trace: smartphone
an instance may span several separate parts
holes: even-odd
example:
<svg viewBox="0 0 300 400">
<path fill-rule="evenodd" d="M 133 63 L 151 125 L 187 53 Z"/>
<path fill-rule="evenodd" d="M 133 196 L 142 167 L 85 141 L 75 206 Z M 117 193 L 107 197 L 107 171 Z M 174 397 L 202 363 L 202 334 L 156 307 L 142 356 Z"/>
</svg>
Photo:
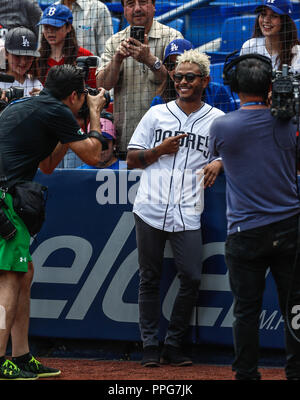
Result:
<svg viewBox="0 0 300 400">
<path fill-rule="evenodd" d="M 131 37 L 141 42 L 141 43 L 145 43 L 144 42 L 145 26 L 132 26 L 130 30 L 130 37 Z"/>
</svg>

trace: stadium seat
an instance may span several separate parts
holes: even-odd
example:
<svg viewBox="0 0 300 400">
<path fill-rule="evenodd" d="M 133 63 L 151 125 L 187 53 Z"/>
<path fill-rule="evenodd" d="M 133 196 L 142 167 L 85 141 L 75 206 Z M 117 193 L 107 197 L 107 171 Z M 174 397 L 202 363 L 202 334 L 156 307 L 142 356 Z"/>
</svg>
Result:
<svg viewBox="0 0 300 400">
<path fill-rule="evenodd" d="M 221 110 L 226 113 L 233 111 L 239 108 L 239 103 L 236 99 L 231 93 L 230 89 L 226 86 L 221 83 L 210 82 L 205 91 L 205 102 Z"/>
<path fill-rule="evenodd" d="M 210 65 L 210 73 L 211 81 L 214 82 L 219 83 L 223 83 L 223 76 L 222 78 L 224 63 L 222 62 L 218 63 L 215 63 Z"/>
<path fill-rule="evenodd" d="M 184 33 L 185 28 L 185 24 L 183 19 L 179 18 L 180 19 L 177 19 L 167 22 L 166 25 L 179 31 L 180 32 L 184 35 L 185 31 Z"/>
<path fill-rule="evenodd" d="M 221 109 L 225 112 L 232 111 L 233 106 L 235 110 L 239 107 L 240 101 L 238 95 L 235 93 L 231 93 L 230 87 L 226 85 L 224 85 L 223 80 L 223 72 L 224 62 L 220 62 L 220 63 L 211 64 L 210 67 L 210 79 L 211 83 L 218 85 L 223 85 L 226 90 L 230 95 L 233 100 L 230 105 L 224 105 L 224 107 L 218 107 Z"/>
<path fill-rule="evenodd" d="M 120 19 L 116 17 L 112 17 L 113 30 L 114 34 L 118 32 L 120 27 Z"/>
<path fill-rule="evenodd" d="M 214 63 L 223 62 L 228 54 L 236 50 L 240 50 L 242 46 L 245 41 L 251 38 L 256 17 L 255 15 L 250 15 L 246 16 L 242 16 L 230 18 L 226 19 L 222 26 L 221 39 L 221 43 L 219 51 L 213 52 L 206 52 L 211 58 L 211 62 Z"/>
</svg>

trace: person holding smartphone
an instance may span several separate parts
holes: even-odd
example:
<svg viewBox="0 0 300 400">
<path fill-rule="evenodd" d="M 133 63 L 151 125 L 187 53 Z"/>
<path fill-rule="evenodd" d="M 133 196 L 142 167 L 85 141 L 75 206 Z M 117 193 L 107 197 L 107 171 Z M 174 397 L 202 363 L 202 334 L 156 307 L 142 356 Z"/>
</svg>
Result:
<svg viewBox="0 0 300 400">
<path fill-rule="evenodd" d="M 162 61 L 166 47 L 172 40 L 183 37 L 181 33 L 154 20 L 155 8 L 155 0 L 121 0 L 124 10 L 124 15 L 129 24 L 128 27 L 112 36 L 106 43 L 105 50 L 101 57 L 100 65 L 96 73 L 97 85 L 109 90 L 114 89 L 114 119 L 117 132 L 117 149 L 121 158 L 126 159 L 127 146 L 134 131 L 139 122 L 149 107 L 158 87 L 168 75 Z M 131 37 L 142 30 L 136 27 L 144 27 L 144 43 L 138 40 L 141 36 Z"/>
</svg>

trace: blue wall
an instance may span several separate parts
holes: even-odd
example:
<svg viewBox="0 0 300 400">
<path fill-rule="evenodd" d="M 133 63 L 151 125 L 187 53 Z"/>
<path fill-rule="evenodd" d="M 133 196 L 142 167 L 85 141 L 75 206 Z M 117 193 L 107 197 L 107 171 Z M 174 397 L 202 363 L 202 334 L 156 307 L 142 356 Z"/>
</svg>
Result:
<svg viewBox="0 0 300 400">
<path fill-rule="evenodd" d="M 139 182 L 139 171 L 79 170 L 56 170 L 50 177 L 38 172 L 36 180 L 48 186 L 47 219 L 41 231 L 31 245 L 35 271 L 32 293 L 30 331 L 31 335 L 61 338 L 87 338 L 134 341 L 139 340 L 137 292 L 138 292 L 138 266 L 132 205 Z M 232 345 L 232 297 L 229 286 L 226 266 L 224 262 L 224 243 L 226 236 L 225 195 L 225 177 L 220 176 L 213 188 L 205 190 L 205 211 L 203 215 L 203 263 L 203 278 L 199 293 L 199 300 L 191 321 L 188 340 L 194 343 L 211 343 Z M 283 348 L 283 324 L 278 307 L 273 280 L 268 276 L 260 324 L 261 328 L 261 346 L 266 347 Z M 165 251 L 164 270 L 162 284 L 162 301 L 161 338 L 164 334 L 178 286 L 171 249 L 168 244 Z"/>
</svg>

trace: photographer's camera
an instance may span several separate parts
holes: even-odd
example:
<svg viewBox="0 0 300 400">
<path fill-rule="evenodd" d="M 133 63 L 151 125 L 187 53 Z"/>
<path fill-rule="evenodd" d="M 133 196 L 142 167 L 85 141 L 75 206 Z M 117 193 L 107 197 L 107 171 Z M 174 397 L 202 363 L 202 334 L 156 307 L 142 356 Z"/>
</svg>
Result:
<svg viewBox="0 0 300 400">
<path fill-rule="evenodd" d="M 98 57 L 94 56 L 81 56 L 83 57 L 78 57 L 76 60 L 76 65 L 84 71 L 85 75 L 85 82 L 87 82 L 89 74 L 90 68 L 96 68 L 98 65 Z M 86 99 L 82 107 L 79 112 L 78 116 L 84 119 L 87 119 L 89 115 L 89 109 L 87 104 L 87 100 Z M 96 88 L 92 88 L 86 85 L 86 89 L 88 89 L 88 93 L 93 96 L 95 96 L 99 94 L 99 90 Z M 109 104 L 110 104 L 111 98 L 109 92 L 106 91 L 104 95 L 106 99 L 106 103 L 103 108 L 108 108 Z"/>
</svg>

